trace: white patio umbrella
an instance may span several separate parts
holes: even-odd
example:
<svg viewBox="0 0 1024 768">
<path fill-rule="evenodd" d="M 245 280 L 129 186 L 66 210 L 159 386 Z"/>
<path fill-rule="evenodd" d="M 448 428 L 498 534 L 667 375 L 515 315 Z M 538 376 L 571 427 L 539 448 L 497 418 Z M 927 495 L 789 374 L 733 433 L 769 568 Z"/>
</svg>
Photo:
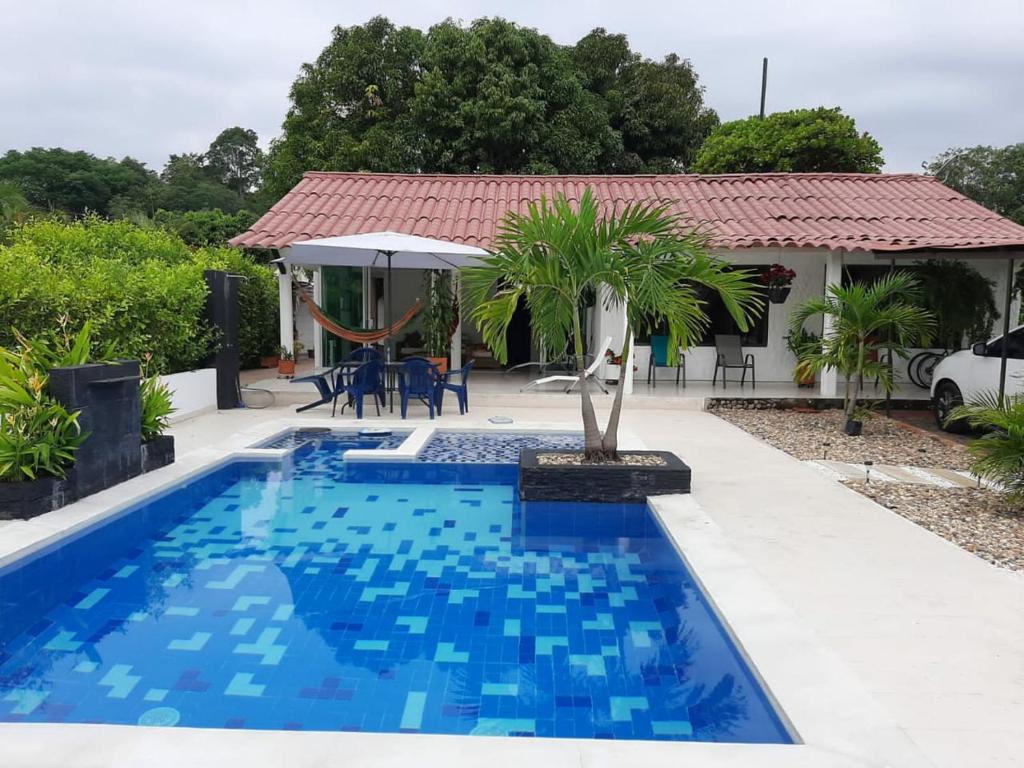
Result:
<svg viewBox="0 0 1024 768">
<path fill-rule="evenodd" d="M 481 265 L 480 259 L 488 252 L 478 247 L 394 232 L 379 232 L 315 239 L 293 243 L 280 261 L 287 264 L 326 266 L 387 266 L 386 292 L 387 329 L 393 322 L 391 298 L 391 267 L 406 269 L 456 269 Z M 386 340 L 389 357 L 391 339 L 389 334 Z"/>
</svg>

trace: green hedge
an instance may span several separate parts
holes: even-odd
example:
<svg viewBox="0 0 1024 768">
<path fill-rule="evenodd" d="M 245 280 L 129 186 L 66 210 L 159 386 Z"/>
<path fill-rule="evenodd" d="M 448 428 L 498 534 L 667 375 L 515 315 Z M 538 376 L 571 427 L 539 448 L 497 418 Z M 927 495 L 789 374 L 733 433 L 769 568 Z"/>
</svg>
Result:
<svg viewBox="0 0 1024 768">
<path fill-rule="evenodd" d="M 0 247 L 0 346 L 13 344 L 13 327 L 31 337 L 55 328 L 59 317 L 66 316 L 74 328 L 91 320 L 93 343 L 101 348 L 112 342 L 120 354 L 141 359 L 152 353 L 151 371 L 169 373 L 192 369 L 202 364 L 216 340 L 202 318 L 207 291 L 203 277 L 204 269 L 225 269 L 245 276 L 241 289 L 241 352 L 244 366 L 254 365 L 261 353 L 268 353 L 277 347 L 277 281 L 270 267 L 254 263 L 242 253 L 225 248 L 191 250 L 179 237 L 161 229 L 138 226 L 126 221 L 113 222 L 93 217 L 69 223 L 46 220 L 15 227 L 9 245 Z"/>
</svg>

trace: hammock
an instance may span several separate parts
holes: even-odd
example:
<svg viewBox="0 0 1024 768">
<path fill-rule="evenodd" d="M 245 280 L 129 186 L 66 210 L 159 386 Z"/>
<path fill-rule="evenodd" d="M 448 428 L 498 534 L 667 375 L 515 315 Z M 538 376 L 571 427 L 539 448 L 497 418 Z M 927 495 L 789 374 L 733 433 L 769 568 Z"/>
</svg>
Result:
<svg viewBox="0 0 1024 768">
<path fill-rule="evenodd" d="M 397 334 L 404 326 L 408 324 L 423 307 L 423 302 L 417 299 L 416 303 L 388 328 L 371 330 L 361 329 L 350 329 L 329 318 L 326 314 L 300 285 L 296 284 L 296 288 L 300 298 L 308 307 L 313 318 L 318 324 L 329 332 L 343 339 L 360 344 L 370 344 L 379 342 Z"/>
</svg>

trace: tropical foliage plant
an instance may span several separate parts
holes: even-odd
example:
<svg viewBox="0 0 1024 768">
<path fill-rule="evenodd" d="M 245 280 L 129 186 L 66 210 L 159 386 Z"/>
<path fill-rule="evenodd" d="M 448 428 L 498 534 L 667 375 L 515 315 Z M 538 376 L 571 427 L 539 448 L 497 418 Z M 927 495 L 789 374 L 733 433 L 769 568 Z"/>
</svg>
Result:
<svg viewBox="0 0 1024 768">
<path fill-rule="evenodd" d="M 144 376 L 140 385 L 141 421 L 141 434 L 143 442 L 148 442 L 163 434 L 169 426 L 169 417 L 175 410 L 172 404 L 172 393 L 168 386 L 155 376 Z"/>
<path fill-rule="evenodd" d="M 623 386 L 618 387 L 606 430 L 600 431 L 585 374 L 585 344 L 581 316 L 588 295 L 595 295 L 606 305 L 623 305 L 627 322 L 626 341 L 621 354 L 620 382 L 626 381 L 631 333 L 663 325 L 668 329 L 670 358 L 701 339 L 709 324 L 698 289 L 701 285 L 716 291 L 739 326 L 746 330 L 749 317 L 761 307 L 760 290 L 751 274 L 731 268 L 708 253 L 706 236 L 690 228 L 664 205 L 630 204 L 617 213 L 602 213 L 593 191 L 587 189 L 575 208 L 564 195 L 530 204 L 525 214 L 510 213 L 501 225 L 494 254 L 484 259 L 485 265 L 465 271 L 467 302 L 486 343 L 502 363 L 507 359 L 507 331 L 520 300 L 529 308 L 536 343 L 554 353 L 571 345 L 579 374 L 586 457 L 592 461 L 617 459 L 617 430 L 621 411 Z"/>
<path fill-rule="evenodd" d="M 74 453 L 85 438 L 78 424 L 79 412 L 70 412 L 48 394 L 49 371 L 56 367 L 85 364 L 90 358 L 90 327 L 88 323 L 75 335 L 68 334 L 66 319 L 57 331 L 44 338 L 29 339 L 16 332 L 17 346 L 13 348 L 0 348 L 0 482 L 32 480 L 42 476 L 63 477 L 74 460 Z"/>
<path fill-rule="evenodd" d="M 423 285 L 425 297 L 425 306 L 421 323 L 427 355 L 434 358 L 446 357 L 450 351 L 453 326 L 457 320 L 456 316 L 457 306 L 455 302 L 451 273 L 447 270 L 427 270 L 424 274 Z"/>
<path fill-rule="evenodd" d="M 935 316 L 936 324 L 933 341 L 936 345 L 948 350 L 957 350 L 973 342 L 988 339 L 993 322 L 999 317 L 995 302 L 993 281 L 985 277 L 972 266 L 960 260 L 930 259 L 916 262 L 914 273 L 921 286 L 921 304 Z"/>
<path fill-rule="evenodd" d="M 790 316 L 790 336 L 797 337 L 803 332 L 804 324 L 813 317 L 822 316 L 831 322 L 831 329 L 821 340 L 820 348 L 807 347 L 796 366 L 798 377 L 832 368 L 845 378 L 846 385 L 844 409 L 848 420 L 853 420 L 862 407 L 861 398 L 864 380 L 877 378 L 885 391 L 891 392 L 894 386 L 893 372 L 882 356 L 890 350 L 894 356 L 906 357 L 909 349 L 916 345 L 927 346 L 935 325 L 933 314 L 920 306 L 921 296 L 920 285 L 912 274 L 901 270 L 890 273 L 871 284 L 857 281 L 846 286 L 830 284 L 824 296 L 811 298 L 799 305 Z"/>
<path fill-rule="evenodd" d="M 999 397 L 998 393 L 986 393 L 978 396 L 969 403 L 956 408 L 950 413 L 949 421 L 963 421 L 985 434 L 969 444 L 968 449 L 973 458 L 971 471 L 976 475 L 996 483 L 1006 491 L 1009 498 L 1016 505 L 1024 505 L 1024 399 L 1020 395 Z"/>
</svg>

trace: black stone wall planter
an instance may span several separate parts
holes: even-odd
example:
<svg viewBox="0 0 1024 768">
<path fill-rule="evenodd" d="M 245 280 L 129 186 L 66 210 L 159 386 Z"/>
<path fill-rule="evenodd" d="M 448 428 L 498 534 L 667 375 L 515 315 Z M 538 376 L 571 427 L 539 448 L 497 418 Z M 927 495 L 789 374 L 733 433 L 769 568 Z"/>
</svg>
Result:
<svg viewBox="0 0 1024 768">
<path fill-rule="evenodd" d="M 0 482 L 0 520 L 26 520 L 59 508 L 76 500 L 74 472 L 70 471 L 67 478 L 41 477 L 31 481 L 9 482 Z"/>
<path fill-rule="evenodd" d="M 791 291 L 791 286 L 770 286 L 768 292 L 768 298 L 771 303 L 780 304 L 785 303 L 789 296 Z"/>
<path fill-rule="evenodd" d="M 175 458 L 174 441 L 173 435 L 161 435 L 141 444 L 142 458 L 142 471 L 147 473 L 173 463 Z"/>
<path fill-rule="evenodd" d="M 691 469 L 673 453 L 661 451 L 623 451 L 631 455 L 655 455 L 664 459 L 665 464 L 657 466 L 618 464 L 570 465 L 539 464 L 538 453 L 567 453 L 563 451 L 524 449 L 520 453 L 519 472 L 519 497 L 525 501 L 572 501 L 618 503 L 643 503 L 648 496 L 667 494 L 689 493 L 691 486 Z"/>
</svg>

